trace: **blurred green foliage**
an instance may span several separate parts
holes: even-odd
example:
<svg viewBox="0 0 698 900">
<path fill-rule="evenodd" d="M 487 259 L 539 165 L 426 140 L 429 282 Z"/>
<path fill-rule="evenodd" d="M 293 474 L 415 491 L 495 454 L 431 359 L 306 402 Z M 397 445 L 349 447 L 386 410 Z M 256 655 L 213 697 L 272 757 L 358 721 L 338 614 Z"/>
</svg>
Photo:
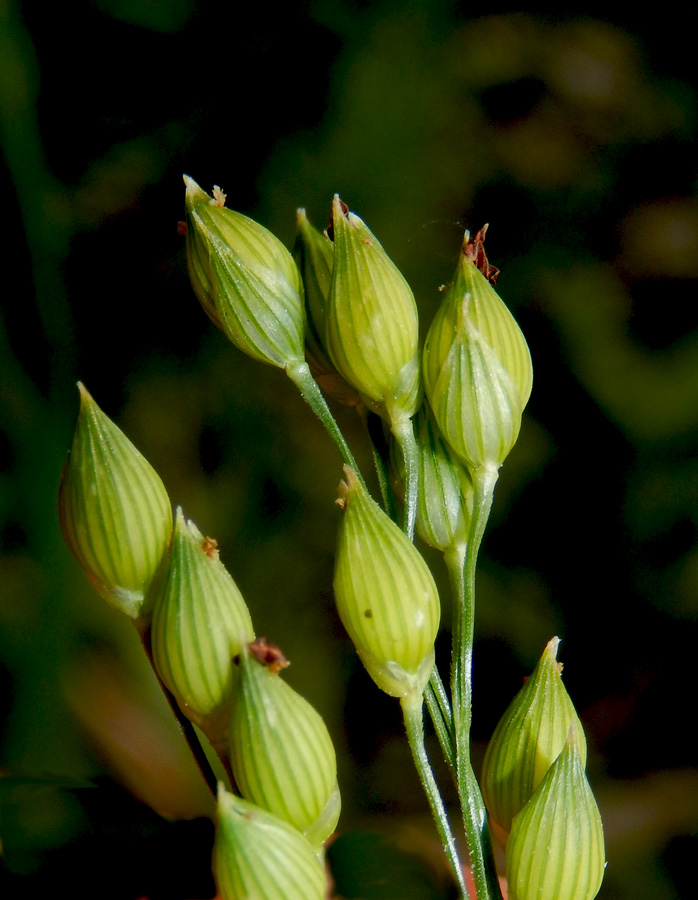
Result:
<svg viewBox="0 0 698 900">
<path fill-rule="evenodd" d="M 181 777 L 184 755 L 129 627 L 98 599 L 63 544 L 57 525 L 56 491 L 77 410 L 78 377 L 159 471 L 173 500 L 215 539 L 250 605 L 257 631 L 280 645 L 293 663 L 288 678 L 324 715 L 339 749 L 344 831 L 365 821 L 428 819 L 394 705 L 377 693 L 356 662 L 332 607 L 331 584 L 340 460 L 292 387 L 279 373 L 239 355 L 208 323 L 189 288 L 176 221 L 183 216 L 182 172 L 228 191 L 228 204 L 261 221 L 290 245 L 298 205 L 320 226 L 336 190 L 366 221 L 415 288 L 422 317 L 422 336 L 452 273 L 464 229 L 490 222 L 487 252 L 502 272 L 498 287 L 530 340 L 535 372 L 533 395 L 518 446 L 504 467 L 481 572 L 475 669 L 475 738 L 481 748 L 550 636 L 560 633 L 567 686 L 584 722 L 591 748 L 590 773 L 606 821 L 609 867 L 600 898 L 671 900 L 695 891 L 689 874 L 698 836 L 698 740 L 692 721 L 698 629 L 698 180 L 696 83 L 691 32 L 653 11 L 611 21 L 607 12 L 491 9 L 485 16 L 449 0 L 319 1 L 242 9 L 199 0 L 84 0 L 51 6 L 0 0 L 0 112 L 6 260 L 0 331 L 0 767 L 6 772 L 73 779 L 109 774 L 161 814 L 185 818 L 210 812 L 192 773 Z M 337 415 L 368 471 L 369 463 L 359 424 L 343 409 Z M 74 896 L 95 892 L 71 867 L 52 879 L 69 878 Z M 438 557 L 427 554 L 441 580 L 445 627 L 450 614 Z M 40 856 L 21 879 L 43 877 Z M 76 829 L 88 814 L 74 804 Z"/>
</svg>

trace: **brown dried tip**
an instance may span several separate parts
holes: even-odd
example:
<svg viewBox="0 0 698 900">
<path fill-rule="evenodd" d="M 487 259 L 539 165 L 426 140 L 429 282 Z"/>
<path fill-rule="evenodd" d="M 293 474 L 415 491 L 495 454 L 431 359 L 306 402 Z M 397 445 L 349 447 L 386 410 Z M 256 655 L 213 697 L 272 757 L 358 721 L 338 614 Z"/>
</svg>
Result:
<svg viewBox="0 0 698 900">
<path fill-rule="evenodd" d="M 178 221 L 177 226 L 177 234 L 181 236 L 186 235 L 187 231 L 187 223 L 184 221 Z"/>
<path fill-rule="evenodd" d="M 248 648 L 252 656 L 261 664 L 267 667 L 273 675 L 283 668 L 289 667 L 290 663 L 285 657 L 282 652 L 277 646 L 268 644 L 265 638 L 259 638 L 248 644 Z"/>
<path fill-rule="evenodd" d="M 209 537 L 205 537 L 202 543 L 202 549 L 208 558 L 218 560 L 220 555 L 219 553 L 217 541 L 214 539 Z"/>
<path fill-rule="evenodd" d="M 463 247 L 463 254 L 475 264 L 478 269 L 493 285 L 496 284 L 499 274 L 499 269 L 489 264 L 484 249 L 484 242 L 489 225 L 485 224 L 471 239 L 468 231 L 464 234 L 466 239 Z"/>
</svg>

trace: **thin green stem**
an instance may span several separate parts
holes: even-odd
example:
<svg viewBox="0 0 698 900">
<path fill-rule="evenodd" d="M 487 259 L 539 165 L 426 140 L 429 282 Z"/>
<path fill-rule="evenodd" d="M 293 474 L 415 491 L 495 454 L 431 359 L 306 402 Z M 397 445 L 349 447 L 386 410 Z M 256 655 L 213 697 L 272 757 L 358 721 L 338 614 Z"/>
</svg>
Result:
<svg viewBox="0 0 698 900">
<path fill-rule="evenodd" d="M 372 451 L 374 465 L 384 509 L 393 522 L 398 522 L 397 508 L 395 498 L 390 481 L 389 465 L 387 458 L 388 448 L 382 429 L 382 420 L 375 414 L 371 412 L 364 406 L 358 406 L 357 411 L 361 419 L 369 439 Z"/>
<path fill-rule="evenodd" d="M 478 900 L 497 900 L 501 895 L 492 861 L 486 822 L 486 812 L 480 789 L 473 771 L 470 756 L 470 732 L 472 716 L 472 656 L 474 637 L 475 577 L 478 554 L 491 508 L 498 470 L 495 466 L 482 468 L 473 473 L 474 493 L 473 510 L 467 546 L 447 551 L 444 555 L 454 598 L 453 650 L 452 661 L 452 695 L 456 749 L 457 782 L 470 858 Z"/>
<path fill-rule="evenodd" d="M 403 530 L 409 539 L 413 540 L 414 536 L 418 497 L 419 451 L 414 435 L 412 419 L 404 419 L 391 425 L 391 430 L 397 442 L 403 457 L 405 477 L 405 501 Z"/>
<path fill-rule="evenodd" d="M 408 740 L 415 764 L 424 790 L 428 798 L 438 832 L 458 886 L 459 896 L 463 900 L 469 900 L 463 869 L 458 853 L 454 837 L 442 797 L 435 779 L 428 757 L 424 741 L 422 706 L 422 698 L 410 696 L 402 699 L 401 704 Z"/>
<path fill-rule="evenodd" d="M 182 713 L 176 700 L 161 679 L 155 667 L 152 651 L 150 626 L 145 627 L 141 624 L 134 622 L 150 665 L 184 737 L 187 742 L 206 784 L 213 797 L 217 797 L 217 779 L 202 747 L 198 736 L 190 720 Z M 229 772 L 232 785 L 232 772 Z"/>
<path fill-rule="evenodd" d="M 449 700 L 439 674 L 435 665 L 429 682 L 425 688 L 424 699 L 445 759 L 453 775 L 455 781 L 456 775 L 455 742 L 452 713 Z"/>
<path fill-rule="evenodd" d="M 344 463 L 353 469 L 361 483 L 365 488 L 365 483 L 352 453 L 328 406 L 323 394 L 313 377 L 306 362 L 302 360 L 296 360 L 288 365 L 285 370 L 289 377 L 299 389 L 303 397 L 321 422 L 339 450 Z"/>
</svg>

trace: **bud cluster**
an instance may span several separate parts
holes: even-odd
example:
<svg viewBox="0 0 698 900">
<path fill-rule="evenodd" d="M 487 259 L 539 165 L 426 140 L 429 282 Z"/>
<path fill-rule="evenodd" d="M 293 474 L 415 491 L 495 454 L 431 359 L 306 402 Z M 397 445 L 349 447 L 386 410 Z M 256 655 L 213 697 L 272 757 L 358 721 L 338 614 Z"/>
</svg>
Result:
<svg viewBox="0 0 698 900">
<path fill-rule="evenodd" d="M 511 703 L 496 728 L 483 762 L 482 791 L 494 830 L 506 846 L 506 867 L 510 900 L 593 900 L 600 888 L 605 866 L 603 830 L 597 805 L 585 774 L 586 744 L 582 726 L 561 679 L 562 665 L 556 661 L 559 637 L 550 641 L 533 673 Z"/>
<path fill-rule="evenodd" d="M 331 739 L 321 716 L 279 676 L 287 664 L 279 650 L 255 638 L 250 612 L 234 580 L 220 560 L 216 541 L 203 535 L 178 507 L 173 520 L 169 498 L 156 472 L 81 386 L 81 410 L 60 490 L 60 518 L 66 540 L 99 592 L 113 605 L 133 618 L 152 654 L 153 667 L 183 713 L 206 734 L 243 798 L 219 790 L 219 825 L 214 859 L 222 897 L 235 900 L 257 879 L 278 887 L 258 897 L 325 897 L 325 874 L 317 856 L 336 827 L 340 809 L 336 759 Z"/>
</svg>

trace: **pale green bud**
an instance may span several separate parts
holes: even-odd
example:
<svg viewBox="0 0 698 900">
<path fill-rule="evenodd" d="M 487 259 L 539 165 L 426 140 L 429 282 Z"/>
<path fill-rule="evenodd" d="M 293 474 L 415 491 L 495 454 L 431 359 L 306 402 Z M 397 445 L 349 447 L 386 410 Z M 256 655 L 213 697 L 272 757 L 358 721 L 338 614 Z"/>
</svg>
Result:
<svg viewBox="0 0 698 900">
<path fill-rule="evenodd" d="M 464 547 L 469 533 L 474 493 L 472 480 L 469 470 L 458 458 L 443 437 L 428 407 L 423 404 L 415 418 L 415 436 L 419 453 L 419 485 L 416 523 L 417 531 L 426 543 L 442 551 Z"/>
<path fill-rule="evenodd" d="M 326 233 L 322 234 L 312 226 L 307 217 L 304 209 L 298 209 L 297 214 L 298 235 L 292 252 L 303 281 L 307 315 L 306 342 L 306 357 L 313 376 L 324 392 L 345 405 L 359 405 L 361 400 L 357 391 L 338 373 L 325 348 L 325 317 L 332 277 L 334 253 L 334 245 Z"/>
<path fill-rule="evenodd" d="M 63 471 L 59 494 L 59 510 L 61 527 L 68 546 L 83 567 L 93 586 L 112 606 L 133 618 L 146 616 L 149 610 L 144 603 L 148 589 L 167 549 L 172 528 L 172 508 L 160 477 L 124 434 L 100 409 L 80 382 L 80 410 L 69 456 Z"/>
<path fill-rule="evenodd" d="M 548 644 L 533 673 L 516 696 L 498 723 L 485 755 L 481 779 L 483 796 L 491 819 L 505 835 L 510 831 L 513 818 L 530 798 L 565 745 L 571 725 L 575 726 L 575 740 L 583 765 L 586 760 L 586 743 L 582 726 L 561 678 L 562 664 L 555 661 L 560 638 L 554 637 Z"/>
<path fill-rule="evenodd" d="M 600 813 L 586 776 L 572 724 L 568 741 L 531 798 L 514 820 L 506 854 L 506 874 L 509 900 L 594 900 L 601 886 L 605 867 L 605 855 L 603 829 Z"/>
<path fill-rule="evenodd" d="M 325 344 L 337 369 L 344 378 L 357 389 L 368 406 L 393 425 L 411 417 L 419 405 L 420 391 L 418 344 L 418 318 L 415 300 L 409 285 L 366 225 L 335 196 L 333 206 L 334 269 L 326 315 Z"/>
<path fill-rule="evenodd" d="M 514 318 L 475 263 L 483 259 L 484 228 L 471 242 L 467 233 L 457 270 L 429 330 L 423 352 L 423 372 L 425 392 L 443 435 L 459 456 L 474 470 L 484 466 L 500 466 L 512 448 L 519 434 L 522 413 L 530 395 L 532 380 L 532 367 L 528 346 Z M 485 259 L 484 268 L 490 269 Z"/>
<path fill-rule="evenodd" d="M 151 640 L 154 663 L 159 676 L 176 699 L 183 713 L 202 729 L 217 750 L 225 749 L 233 686 L 239 672 L 232 659 L 255 637 L 250 615 L 240 591 L 219 558 L 216 542 L 204 536 L 192 522 L 185 519 L 182 510 L 178 508 L 170 552 L 155 589 Z"/>
<path fill-rule="evenodd" d="M 278 656 L 272 656 L 272 664 L 267 664 L 269 647 L 258 640 L 240 653 L 240 680 L 231 717 L 229 748 L 231 765 L 236 783 L 243 797 L 280 817 L 305 834 L 317 850 L 334 831 L 339 815 L 341 803 L 338 790 L 336 756 L 329 733 L 321 717 L 312 706 L 280 678 Z"/>
<path fill-rule="evenodd" d="M 213 851 L 213 872 L 218 892 L 222 900 L 325 900 L 327 893 L 327 880 L 323 866 L 307 839 L 289 824 L 271 813 L 225 791 L 219 785 L 217 825 Z"/>
<path fill-rule="evenodd" d="M 184 176 L 186 190 L 187 232 L 187 261 L 192 286 L 206 313 L 237 347 L 253 358 L 282 368 L 303 359 L 305 317 L 300 276 L 291 254 L 270 231 L 247 217 L 225 207 L 225 195 L 216 187 L 213 199 L 188 176 Z"/>
<path fill-rule="evenodd" d="M 420 697 L 430 677 L 434 661 L 434 643 L 439 625 L 440 607 L 437 589 L 430 571 L 416 548 L 372 499 L 351 468 L 344 466 L 345 482 L 341 482 L 339 504 L 344 510 L 339 532 L 334 577 L 334 590 L 339 615 L 371 677 L 382 690 L 395 697 Z"/>
</svg>

